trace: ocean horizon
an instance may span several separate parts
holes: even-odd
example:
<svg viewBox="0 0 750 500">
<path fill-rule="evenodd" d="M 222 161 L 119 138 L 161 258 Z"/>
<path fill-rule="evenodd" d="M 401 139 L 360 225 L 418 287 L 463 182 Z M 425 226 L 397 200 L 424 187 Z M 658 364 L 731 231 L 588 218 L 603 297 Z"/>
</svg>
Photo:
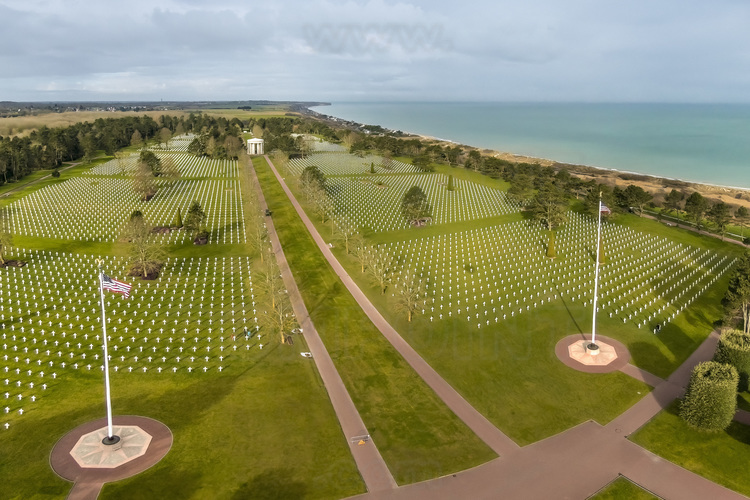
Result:
<svg viewBox="0 0 750 500">
<path fill-rule="evenodd" d="M 411 102 L 343 102 L 311 108 L 318 112 L 352 121 L 439 138 L 470 146 L 570 163 L 701 183 L 750 189 L 750 174 L 747 167 L 750 156 L 750 104 L 587 103 Z"/>
</svg>

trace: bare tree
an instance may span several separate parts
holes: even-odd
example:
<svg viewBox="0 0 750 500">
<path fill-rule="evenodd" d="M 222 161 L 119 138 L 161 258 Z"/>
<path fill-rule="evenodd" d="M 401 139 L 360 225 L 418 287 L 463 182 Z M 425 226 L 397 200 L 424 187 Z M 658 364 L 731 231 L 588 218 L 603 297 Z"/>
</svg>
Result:
<svg viewBox="0 0 750 500">
<path fill-rule="evenodd" d="M 342 242 L 345 247 L 346 254 L 349 255 L 349 244 L 357 233 L 356 228 L 345 215 L 337 219 L 331 219 L 336 221 L 335 226 L 337 230 L 337 240 Z"/>
<path fill-rule="evenodd" d="M 144 162 L 138 162 L 135 175 L 133 179 L 133 187 L 136 194 L 139 194 L 142 201 L 148 201 L 154 196 L 157 190 L 155 178 L 149 165 Z"/>
<path fill-rule="evenodd" d="M 388 284 L 392 281 L 393 273 L 394 275 L 395 259 L 388 251 L 382 248 L 371 248 L 368 261 L 368 270 L 370 275 L 379 286 L 381 295 L 384 295 Z"/>
<path fill-rule="evenodd" d="M 361 268 L 361 272 L 364 273 L 369 261 L 370 256 L 369 251 L 369 247 L 367 246 L 363 237 L 361 234 L 357 233 L 352 238 L 352 244 L 354 249 L 354 253 L 356 258 L 359 263 Z"/>
<path fill-rule="evenodd" d="M 415 273 L 406 271 L 396 283 L 397 290 L 396 297 L 396 310 L 407 314 L 408 321 L 411 322 L 413 315 L 418 313 L 426 304 L 426 294 L 424 288 L 424 284 L 420 278 L 416 277 Z"/>
</svg>

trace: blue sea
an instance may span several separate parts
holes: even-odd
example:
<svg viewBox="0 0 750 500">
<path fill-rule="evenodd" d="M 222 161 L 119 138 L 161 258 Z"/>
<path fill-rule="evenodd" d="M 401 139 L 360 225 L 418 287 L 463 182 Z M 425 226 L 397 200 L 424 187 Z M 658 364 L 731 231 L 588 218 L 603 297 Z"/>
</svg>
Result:
<svg viewBox="0 0 750 500">
<path fill-rule="evenodd" d="M 750 104 L 613 104 L 571 103 L 515 103 L 347 102 L 313 108 L 318 112 L 362 123 L 431 136 L 467 145 L 565 162 L 719 185 L 750 188 Z"/>
</svg>

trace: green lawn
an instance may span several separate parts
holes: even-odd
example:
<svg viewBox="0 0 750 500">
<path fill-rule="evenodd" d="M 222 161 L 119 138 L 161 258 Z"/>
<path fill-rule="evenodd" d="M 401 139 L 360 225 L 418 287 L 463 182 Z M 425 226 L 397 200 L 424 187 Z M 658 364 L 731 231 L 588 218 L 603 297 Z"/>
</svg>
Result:
<svg viewBox="0 0 750 500">
<path fill-rule="evenodd" d="M 659 498 L 638 486 L 624 477 L 620 476 L 614 481 L 591 497 L 588 500 L 658 500 Z"/>
<path fill-rule="evenodd" d="M 297 352 L 274 343 L 259 359 L 243 363 L 230 373 L 215 376 L 200 374 L 166 375 L 112 374 L 113 414 L 135 414 L 157 419 L 166 424 L 174 435 L 174 446 L 163 460 L 143 474 L 105 486 L 103 498 L 259 498 L 257 488 L 270 497 L 338 498 L 364 492 L 364 487 L 337 422 L 325 390 L 312 363 L 304 362 Z M 71 486 L 55 475 L 49 467 L 48 456 L 55 442 L 76 425 L 105 416 L 101 375 L 75 373 L 47 389 L 48 393 L 7 431 L 2 430 L 0 466 L 7 498 L 27 499 L 62 498 Z M 320 460 L 320 450 L 325 450 L 326 460 Z"/>
<path fill-rule="evenodd" d="M 494 458 L 495 454 L 474 435 L 435 395 L 373 326 L 322 256 L 263 159 L 255 158 L 254 163 L 286 255 L 313 321 L 381 454 L 399 484 L 415 482 L 469 468 Z"/>
<path fill-rule="evenodd" d="M 369 277 L 360 273 L 359 264 L 338 245 L 332 250 L 378 309 L 424 358 L 475 407 L 520 444 L 527 444 L 549 436 L 589 419 L 605 424 L 624 411 L 649 391 L 648 387 L 619 372 L 603 375 L 588 375 L 568 369 L 555 357 L 554 348 L 558 340 L 573 333 L 591 332 L 591 311 L 590 299 L 584 286 L 582 300 L 574 300 L 569 295 L 555 299 L 528 313 L 511 317 L 482 329 L 462 318 L 438 318 L 439 311 L 416 316 L 410 324 L 404 315 L 395 314 L 394 286 L 382 297 Z M 598 332 L 626 343 L 632 355 L 631 363 L 666 378 L 694 351 L 713 329 L 713 323 L 722 316 L 720 302 L 728 280 L 727 272 L 664 327 L 659 335 L 652 335 L 649 325 L 639 328 L 632 322 L 609 316 L 605 308 L 598 316 Z M 735 257 L 740 249 L 718 240 L 662 225 L 656 222 L 625 214 L 617 217 L 616 224 L 629 230 L 648 246 L 636 256 L 648 258 L 654 244 L 662 244 L 658 237 L 691 247 L 690 251 L 708 251 Z M 429 242 L 434 237 L 458 232 L 465 235 L 453 244 L 472 246 L 473 230 L 506 224 L 510 226 L 523 220 L 521 213 L 451 224 L 437 224 L 424 228 L 365 234 L 370 243 L 393 244 L 423 240 Z M 504 183 L 473 172 L 438 165 L 441 174 L 452 172 L 466 180 L 502 190 Z M 323 225 L 318 217 L 311 217 L 326 240 L 332 241 L 330 222 Z M 482 255 L 469 253 L 481 266 L 482 260 L 492 258 L 494 253 L 476 245 Z M 702 263 L 687 260 L 683 272 L 699 269 Z M 612 249 L 619 250 L 617 241 L 613 239 L 606 243 Z M 525 254 L 527 242 L 521 238 L 519 252 Z M 510 278 L 520 283 L 531 278 L 527 275 Z M 403 257 L 406 267 L 415 254 Z M 297 192 L 297 199 L 305 205 L 304 196 Z M 432 255 L 428 249 L 426 258 L 428 266 Z M 450 261 L 451 269 L 462 263 Z M 624 282 L 625 291 L 634 286 Z M 419 244 L 406 249 L 421 249 Z M 287 182 L 295 190 L 295 182 Z"/>
<path fill-rule="evenodd" d="M 746 472 L 746 465 L 750 459 L 750 427 L 734 422 L 724 431 L 716 433 L 704 433 L 692 429 L 678 416 L 678 402 L 674 402 L 671 406 L 660 413 L 650 422 L 629 438 L 634 442 L 676 464 L 744 495 L 750 495 L 750 477 Z"/>
</svg>

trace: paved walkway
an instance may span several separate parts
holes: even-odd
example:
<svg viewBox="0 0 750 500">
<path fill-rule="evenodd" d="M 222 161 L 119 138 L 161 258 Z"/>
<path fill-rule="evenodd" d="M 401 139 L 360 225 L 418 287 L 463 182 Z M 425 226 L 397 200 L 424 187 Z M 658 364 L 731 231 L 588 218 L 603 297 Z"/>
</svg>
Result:
<svg viewBox="0 0 750 500">
<path fill-rule="evenodd" d="M 392 489 L 398 487 L 387 467 L 374 442 L 368 437 L 364 444 L 358 444 L 360 440 L 354 437 L 370 436 L 348 392 L 312 322 L 290 269 L 277 235 L 272 217 L 266 217 L 266 226 L 275 256 L 295 314 L 328 394 L 340 424 L 349 444 L 350 450 L 369 492 Z M 261 213 L 268 208 L 254 169 L 249 169 L 255 180 Z"/>
<path fill-rule="evenodd" d="M 685 362 L 666 380 L 628 364 L 622 367 L 620 371 L 655 387 L 653 391 L 621 415 L 605 426 L 589 421 L 552 437 L 521 448 L 503 434 L 472 407 L 417 354 L 383 318 L 342 267 L 294 197 L 267 156 L 269 165 L 324 256 L 371 320 L 417 372 L 449 407 L 486 443 L 499 454 L 499 458 L 469 470 L 423 482 L 356 496 L 360 499 L 451 499 L 455 498 L 490 499 L 502 498 L 523 499 L 555 498 L 560 499 L 585 499 L 622 475 L 661 498 L 670 499 L 702 498 L 723 499 L 747 498 L 663 459 L 628 440 L 628 436 L 683 394 L 694 365 L 701 361 L 711 359 L 718 339 L 718 332 L 713 332 Z M 750 419 L 750 415 L 739 411 L 736 420 Z"/>
<path fill-rule="evenodd" d="M 368 317 L 392 345 L 453 412 L 483 441 L 500 456 L 519 449 L 518 445 L 505 435 L 476 410 L 425 361 L 398 333 L 377 310 L 340 264 L 331 251 L 295 198 L 267 155 L 267 161 L 295 209 L 326 259 Z"/>
</svg>

